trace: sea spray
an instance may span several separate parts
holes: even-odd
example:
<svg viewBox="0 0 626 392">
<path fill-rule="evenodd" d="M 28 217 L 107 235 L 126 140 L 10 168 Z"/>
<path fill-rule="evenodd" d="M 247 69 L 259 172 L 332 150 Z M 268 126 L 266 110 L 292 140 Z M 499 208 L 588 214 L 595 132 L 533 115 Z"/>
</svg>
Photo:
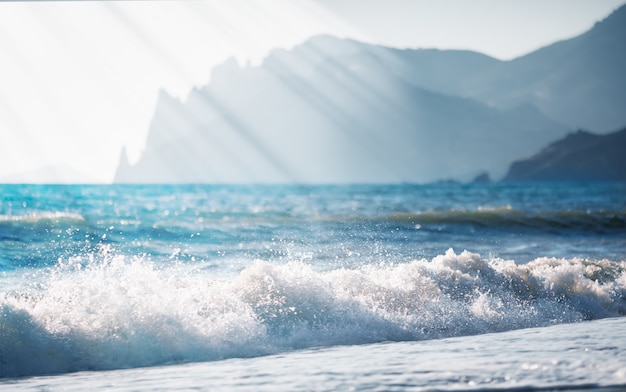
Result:
<svg viewBox="0 0 626 392">
<path fill-rule="evenodd" d="M 265 355 L 299 348 L 407 340 L 419 340 L 468 335 L 626 315 L 626 263 L 622 261 L 542 258 L 523 264 L 497 258 L 485 258 L 474 253 L 449 251 L 430 260 L 423 259 L 399 263 L 368 264 L 358 268 L 318 269 L 312 260 L 296 260 L 280 263 L 253 259 L 238 275 L 217 277 L 210 271 L 179 263 L 155 264 L 149 257 L 118 254 L 110 247 L 101 247 L 100 252 L 63 260 L 56 266 L 32 272 L 30 284 L 0 294 L 0 375 L 4 377 L 88 370 L 98 370 Z"/>
</svg>

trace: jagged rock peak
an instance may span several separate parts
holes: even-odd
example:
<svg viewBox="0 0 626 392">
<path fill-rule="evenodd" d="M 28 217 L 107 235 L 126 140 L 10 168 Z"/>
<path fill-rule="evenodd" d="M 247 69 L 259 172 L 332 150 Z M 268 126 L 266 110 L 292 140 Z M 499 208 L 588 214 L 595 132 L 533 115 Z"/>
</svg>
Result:
<svg viewBox="0 0 626 392">
<path fill-rule="evenodd" d="M 126 175 L 131 167 L 127 154 L 126 147 L 122 147 L 118 164 L 116 172 L 114 178 L 114 183 L 122 183 L 127 182 Z"/>
</svg>

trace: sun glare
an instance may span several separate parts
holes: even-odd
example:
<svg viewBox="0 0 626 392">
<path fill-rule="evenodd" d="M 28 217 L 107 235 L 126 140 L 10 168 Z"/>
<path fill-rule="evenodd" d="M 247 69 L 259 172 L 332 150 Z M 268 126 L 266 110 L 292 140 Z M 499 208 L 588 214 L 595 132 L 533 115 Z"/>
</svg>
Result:
<svg viewBox="0 0 626 392">
<path fill-rule="evenodd" d="M 240 64 L 259 64 L 271 49 L 278 47 L 289 48 L 315 34 L 328 32 L 340 35 L 357 34 L 312 1 L 282 1 L 106 2 L 37 2 L 0 4 L 0 52 L 7 61 L 3 61 L 0 83 L 3 87 L 3 114 L 0 124 L 16 147 L 0 158 L 0 177 L 32 171 L 48 166 L 66 166 L 88 174 L 92 181 L 111 182 L 121 147 L 125 145 L 132 163 L 138 158 L 146 138 L 158 91 L 162 89 L 184 101 L 191 88 L 208 83 L 211 68 L 230 57 L 236 57 Z"/>
</svg>

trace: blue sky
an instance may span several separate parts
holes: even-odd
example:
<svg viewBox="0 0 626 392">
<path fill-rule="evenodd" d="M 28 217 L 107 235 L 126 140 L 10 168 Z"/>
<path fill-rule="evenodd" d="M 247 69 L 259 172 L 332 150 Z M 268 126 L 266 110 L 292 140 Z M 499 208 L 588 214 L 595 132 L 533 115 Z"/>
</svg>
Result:
<svg viewBox="0 0 626 392">
<path fill-rule="evenodd" d="M 620 0 L 273 0 L 201 0 L 197 1 L 144 1 L 0 2 L 0 174 L 0 181 L 24 182 L 37 181 L 82 181 L 111 182 L 122 146 L 127 148 L 131 161 L 138 158 L 144 144 L 158 92 L 161 88 L 183 100 L 191 88 L 208 82 L 211 67 L 233 55 L 243 63 L 258 64 L 272 47 L 290 48 L 314 34 L 327 33 L 390 46 L 416 48 L 427 47 L 477 50 L 501 59 L 511 59 L 553 42 L 580 34 L 625 2 Z M 31 174 L 49 168 L 43 177 Z"/>
</svg>

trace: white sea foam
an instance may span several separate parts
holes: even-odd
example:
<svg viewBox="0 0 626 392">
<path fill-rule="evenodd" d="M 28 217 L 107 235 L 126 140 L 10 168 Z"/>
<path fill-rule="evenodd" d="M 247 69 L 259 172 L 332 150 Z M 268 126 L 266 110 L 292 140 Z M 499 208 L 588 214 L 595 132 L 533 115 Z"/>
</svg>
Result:
<svg viewBox="0 0 626 392">
<path fill-rule="evenodd" d="M 234 279 L 217 279 L 207 270 L 191 270 L 186 266 L 159 267 L 144 258 L 116 255 L 105 248 L 100 254 L 69 259 L 35 279 L 32 285 L 0 294 L 0 377 L 88 370 L 124 368 L 170 363 L 211 360 L 232 357 L 250 357 L 298 348 L 399 340 L 416 340 L 484 333 L 578 321 L 626 314 L 626 266 L 624 262 L 542 258 L 521 266 L 512 261 L 484 258 L 469 252 L 457 254 L 451 250 L 431 260 L 420 260 L 396 265 L 368 266 L 358 269 L 316 270 L 313 264 L 297 261 L 281 264 L 255 260 Z"/>
<path fill-rule="evenodd" d="M 53 211 L 41 211 L 39 212 L 34 212 L 26 214 L 16 215 L 9 214 L 5 215 L 0 215 L 0 222 L 20 222 L 35 223 L 49 221 L 54 221 L 81 222 L 86 219 L 81 214 L 69 212 Z"/>
</svg>

